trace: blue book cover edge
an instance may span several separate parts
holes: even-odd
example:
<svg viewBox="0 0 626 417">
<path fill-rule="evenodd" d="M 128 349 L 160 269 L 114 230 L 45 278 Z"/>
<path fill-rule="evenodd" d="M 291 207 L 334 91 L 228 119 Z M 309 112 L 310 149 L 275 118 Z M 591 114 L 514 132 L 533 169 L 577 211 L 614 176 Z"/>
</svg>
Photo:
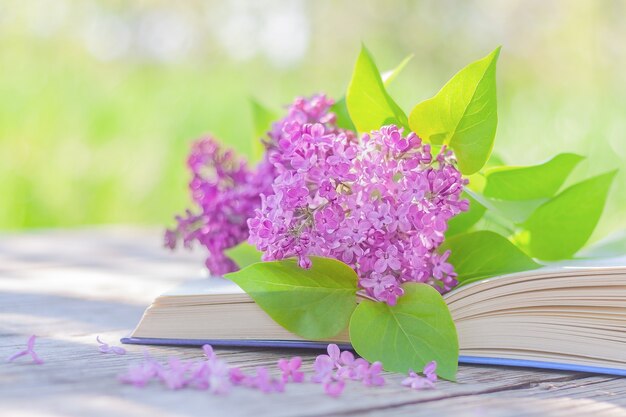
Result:
<svg viewBox="0 0 626 417">
<path fill-rule="evenodd" d="M 156 345 L 179 346 L 201 346 L 205 344 L 210 344 L 214 346 L 235 347 L 286 348 L 325 349 L 328 344 L 323 342 L 307 341 L 275 340 L 211 340 L 189 339 L 145 338 L 128 337 L 120 339 L 123 344 Z M 621 369 L 542 361 L 515 359 L 481 357 L 460 355 L 459 360 L 460 364 L 494 365 L 501 366 L 521 367 L 551 370 L 567 371 L 626 376 L 626 369 Z M 342 349 L 352 349 L 352 345 L 339 343 L 338 346 Z"/>
</svg>

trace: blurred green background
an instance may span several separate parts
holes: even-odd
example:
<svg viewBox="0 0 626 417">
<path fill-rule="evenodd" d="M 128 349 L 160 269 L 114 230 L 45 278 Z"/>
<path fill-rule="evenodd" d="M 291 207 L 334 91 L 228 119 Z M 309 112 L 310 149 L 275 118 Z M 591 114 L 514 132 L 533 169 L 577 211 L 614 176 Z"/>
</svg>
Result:
<svg viewBox="0 0 626 417">
<path fill-rule="evenodd" d="M 391 68 L 411 52 L 416 56 L 390 89 L 407 112 L 416 103 L 433 95 L 457 70 L 501 44 L 503 48 L 498 65 L 499 124 L 495 152 L 509 164 L 536 164 L 561 151 L 576 152 L 590 157 L 576 171 L 573 180 L 622 166 L 596 237 L 626 225 L 626 33 L 626 1 L 391 1 L 371 0 L 348 2 L 327 1 L 162 1 L 0 0 L 0 230 L 120 223 L 170 225 L 172 216 L 187 206 L 185 157 L 190 141 L 209 131 L 244 154 L 249 154 L 253 128 L 248 100 L 251 96 L 277 110 L 297 96 L 323 91 L 337 97 L 343 94 L 362 40 L 370 47 L 381 69 Z"/>
</svg>

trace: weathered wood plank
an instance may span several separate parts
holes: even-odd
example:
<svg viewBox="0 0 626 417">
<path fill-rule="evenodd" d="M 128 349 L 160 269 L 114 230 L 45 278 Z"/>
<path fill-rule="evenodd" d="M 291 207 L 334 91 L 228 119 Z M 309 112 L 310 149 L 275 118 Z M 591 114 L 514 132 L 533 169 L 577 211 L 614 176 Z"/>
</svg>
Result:
<svg viewBox="0 0 626 417">
<path fill-rule="evenodd" d="M 107 341 L 114 342 L 127 333 L 137 322 L 147 304 L 158 294 L 180 281 L 200 274 L 201 254 L 169 254 L 161 249 L 158 232 L 138 229 L 104 228 L 94 230 L 56 231 L 0 237 L 0 358 L 4 358 L 22 347 L 29 334 L 38 334 L 37 350 L 47 363 L 40 366 L 24 363 L 0 363 L 0 414 L 13 416 L 34 413 L 44 415 L 149 415 L 160 416 L 187 415 L 271 416 L 384 415 L 477 415 L 500 416 L 544 415 L 557 416 L 574 415 L 599 417 L 626 414 L 626 379 L 573 373 L 472 366 L 461 366 L 458 377 L 459 383 L 439 382 L 436 390 L 415 392 L 400 386 L 402 375 L 388 375 L 388 385 L 380 388 L 368 388 L 355 383 L 349 385 L 341 398 L 333 399 L 326 396 L 318 384 L 289 384 L 286 394 L 266 395 L 247 389 L 237 389 L 227 397 L 215 397 L 205 392 L 189 390 L 171 392 L 157 385 L 139 389 L 119 384 L 116 378 L 129 364 L 142 358 L 144 349 L 163 361 L 170 355 L 194 358 L 203 356 L 198 348 L 185 348 L 128 346 L 127 356 L 100 354 L 94 337 L 99 334 Z M 279 357 L 295 355 L 294 351 L 250 349 L 219 349 L 219 354 L 232 365 L 250 369 L 259 365 L 273 366 Z M 301 351 L 306 371 L 310 371 L 317 351 Z"/>
<path fill-rule="evenodd" d="M 548 400 L 532 398 L 506 398 L 506 394 L 499 397 L 469 396 L 452 398 L 445 401 L 436 401 L 417 404 L 413 404 L 391 409 L 366 411 L 355 415 L 366 416 L 380 415 L 381 411 L 386 415 L 420 417 L 438 416 L 479 417 L 519 417 L 534 416 L 557 417 L 583 416 L 606 417 L 621 417 L 625 415 L 624 409 L 614 404 L 587 399 L 556 398 Z"/>
</svg>

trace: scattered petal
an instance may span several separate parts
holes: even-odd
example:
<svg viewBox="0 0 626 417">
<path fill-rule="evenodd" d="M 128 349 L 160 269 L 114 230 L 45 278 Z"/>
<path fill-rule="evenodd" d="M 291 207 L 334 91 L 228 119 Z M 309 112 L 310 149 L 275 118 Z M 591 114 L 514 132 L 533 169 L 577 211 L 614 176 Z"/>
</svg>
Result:
<svg viewBox="0 0 626 417">
<path fill-rule="evenodd" d="M 363 384 L 367 386 L 382 386 L 385 382 L 384 377 L 379 374 L 383 371 L 382 362 L 374 362 L 365 373 L 363 380 Z"/>
<path fill-rule="evenodd" d="M 285 359 L 280 359 L 278 362 L 278 366 L 281 371 L 282 375 L 283 382 L 288 382 L 290 378 L 294 382 L 298 383 L 303 382 L 304 378 L 304 373 L 300 369 L 302 362 L 302 358 L 297 356 L 289 360 Z"/>
<path fill-rule="evenodd" d="M 212 359 L 216 357 L 216 355 L 211 345 L 207 344 L 206 344 L 202 346 L 202 348 L 204 353 L 207 358 L 208 359 Z"/>
<path fill-rule="evenodd" d="M 345 387 L 345 381 L 342 379 L 332 379 L 324 384 L 324 389 L 327 394 L 332 397 L 338 397 L 343 391 Z"/>
<path fill-rule="evenodd" d="M 101 340 L 99 334 L 96 338 L 96 339 L 99 344 L 99 351 L 103 353 L 113 353 L 119 355 L 124 355 L 126 354 L 126 350 L 124 348 L 115 346 L 111 346 Z"/>
<path fill-rule="evenodd" d="M 37 354 L 34 350 L 34 346 L 36 338 L 36 335 L 31 335 L 28 340 L 26 349 L 18 352 L 8 358 L 6 362 L 12 362 L 18 358 L 23 356 L 30 355 L 34 364 L 43 364 L 44 362 Z"/>
<path fill-rule="evenodd" d="M 432 361 L 425 366 L 423 372 L 425 376 L 421 376 L 410 370 L 407 377 L 402 381 L 402 385 L 409 387 L 416 390 L 428 389 L 432 389 L 436 386 L 433 384 L 437 381 L 436 368 L 436 362 Z"/>
</svg>

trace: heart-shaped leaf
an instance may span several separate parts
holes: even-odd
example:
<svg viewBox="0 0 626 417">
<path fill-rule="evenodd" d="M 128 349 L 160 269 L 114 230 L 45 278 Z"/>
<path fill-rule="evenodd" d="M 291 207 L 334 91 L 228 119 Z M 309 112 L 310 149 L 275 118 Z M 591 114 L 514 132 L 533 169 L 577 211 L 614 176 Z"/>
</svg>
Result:
<svg viewBox="0 0 626 417">
<path fill-rule="evenodd" d="M 338 127 L 349 130 L 356 131 L 356 129 L 350 117 L 347 106 L 345 96 L 340 99 L 331 107 L 331 111 L 336 115 L 337 120 L 336 122 Z M 393 69 L 381 74 L 381 78 L 383 81 L 384 87 L 390 85 L 411 60 L 414 55 L 409 55 Z"/>
<path fill-rule="evenodd" d="M 493 219 L 498 218 L 500 222 L 509 226 L 512 232 L 515 224 L 519 224 L 526 220 L 537 208 L 548 200 L 545 198 L 529 200 L 508 200 L 492 199 L 470 189 L 466 188 L 465 191 L 469 196 L 478 202 L 487 209 L 486 215 Z"/>
<path fill-rule="evenodd" d="M 371 362 L 381 361 L 385 369 L 389 371 L 405 373 L 409 370 L 421 371 L 426 364 L 433 360 L 437 362 L 437 376 L 450 380 L 455 380 L 458 363 L 458 343 L 455 325 L 446 304 L 440 294 L 430 286 L 424 284 L 408 283 L 403 285 L 405 293 L 398 301 L 397 305 L 391 306 L 385 303 L 365 300 L 359 304 L 350 321 L 350 340 L 357 353 Z"/>
<path fill-rule="evenodd" d="M 493 147 L 497 124 L 497 106 L 495 73 L 500 47 L 487 56 L 469 65 L 460 71 L 432 98 L 418 104 L 410 113 L 409 122 L 411 129 L 423 139 L 434 144 L 447 144 L 453 149 L 458 160 L 460 171 L 467 175 L 479 171 L 489 158 Z"/>
<path fill-rule="evenodd" d="M 451 254 L 448 260 L 454 267 L 458 275 L 459 285 L 463 285 L 486 278 L 503 274 L 536 269 L 540 266 L 508 240 L 497 233 L 485 230 L 462 234 L 446 239 L 440 248 L 441 251 L 450 250 Z"/>
<path fill-rule="evenodd" d="M 582 156 L 570 153 L 563 153 L 540 165 L 521 167 L 513 167 L 507 166 L 490 169 L 486 174 L 486 183 L 483 193 L 486 197 L 508 200 L 529 200 L 553 197 L 558 191 L 578 163 L 584 159 Z"/>
<path fill-rule="evenodd" d="M 598 222 L 604 207 L 611 184 L 617 171 L 612 171 L 591 178 L 571 186 L 537 208 L 524 223 L 522 227 L 528 231 L 528 250 L 534 257 L 545 260 L 556 260 L 569 258 L 582 248 L 589 238 Z"/>
<path fill-rule="evenodd" d="M 246 242 L 243 242 L 238 245 L 234 247 L 230 248 L 225 251 L 225 254 L 232 259 L 233 259 L 240 269 L 261 261 L 262 253 L 258 251 L 255 247 Z"/>
<path fill-rule="evenodd" d="M 408 122 L 405 114 L 387 92 L 378 69 L 371 55 L 363 44 L 346 95 L 347 108 L 352 121 L 359 132 L 367 132 L 378 129 L 384 125 L 393 124 L 403 127 L 408 131 Z"/>
<path fill-rule="evenodd" d="M 313 340 L 333 337 L 347 327 L 350 317 L 356 306 L 357 274 L 347 265 L 331 258 L 312 257 L 312 266 L 309 270 L 300 268 L 295 259 L 256 263 L 236 272 L 224 275 L 241 287 L 272 319 L 289 331 L 304 338 Z"/>
</svg>

